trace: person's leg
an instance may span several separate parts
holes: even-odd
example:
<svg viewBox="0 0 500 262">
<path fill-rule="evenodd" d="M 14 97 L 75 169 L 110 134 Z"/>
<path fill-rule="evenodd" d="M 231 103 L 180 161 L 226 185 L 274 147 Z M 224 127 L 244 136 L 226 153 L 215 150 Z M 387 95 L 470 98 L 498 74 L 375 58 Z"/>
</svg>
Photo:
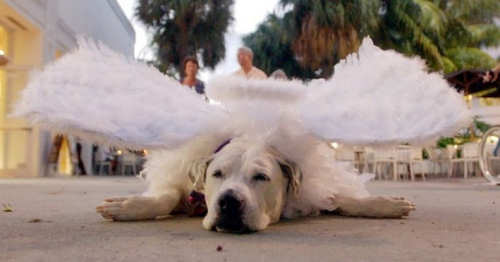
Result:
<svg viewBox="0 0 500 262">
<path fill-rule="evenodd" d="M 500 138 L 499 141 L 498 141 L 496 146 L 493 152 L 494 157 L 495 156 L 498 156 L 498 154 L 500 150 Z"/>
</svg>

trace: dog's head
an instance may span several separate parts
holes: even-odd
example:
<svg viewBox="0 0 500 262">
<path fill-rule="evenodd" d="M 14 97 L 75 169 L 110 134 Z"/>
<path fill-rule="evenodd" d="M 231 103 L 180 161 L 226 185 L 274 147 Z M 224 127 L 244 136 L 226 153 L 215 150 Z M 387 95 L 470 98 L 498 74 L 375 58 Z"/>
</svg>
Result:
<svg viewBox="0 0 500 262">
<path fill-rule="evenodd" d="M 205 171 L 200 179 L 204 186 L 208 211 L 203 221 L 203 225 L 206 229 L 227 232 L 234 232 L 239 233 L 263 230 L 271 223 L 275 223 L 280 219 L 288 194 L 296 194 L 300 181 L 300 172 L 294 164 L 287 161 L 272 147 L 262 144 L 249 142 L 248 140 L 233 140 L 218 152 L 207 162 Z"/>
</svg>

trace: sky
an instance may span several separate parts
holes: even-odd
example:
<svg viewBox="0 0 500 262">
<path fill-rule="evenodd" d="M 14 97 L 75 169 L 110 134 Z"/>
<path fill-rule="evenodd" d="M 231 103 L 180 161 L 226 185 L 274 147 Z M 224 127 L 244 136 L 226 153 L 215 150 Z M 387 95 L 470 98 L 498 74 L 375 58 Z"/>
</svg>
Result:
<svg viewBox="0 0 500 262">
<path fill-rule="evenodd" d="M 280 10 L 278 4 L 279 0 L 235 0 L 233 16 L 234 20 L 226 35 L 226 59 L 218 64 L 214 71 L 206 70 L 200 71 L 199 76 L 202 80 L 208 80 L 214 75 L 228 74 L 240 68 L 236 59 L 236 54 L 237 50 L 242 44 L 241 37 L 256 30 L 258 24 L 264 20 L 268 14 Z M 149 34 L 144 26 L 133 16 L 135 7 L 138 1 L 136 0 L 117 0 L 117 1 L 132 24 L 136 33 L 136 37 L 135 54 L 136 58 L 152 58 L 153 54 L 149 46 L 151 33 Z"/>
<path fill-rule="evenodd" d="M 500 46 L 496 46 L 498 47 L 494 47 L 482 49 L 485 51 L 489 54 L 494 58 L 496 58 L 500 57 Z M 500 26 L 500 18 L 495 18 L 495 22 L 497 26 Z"/>
</svg>

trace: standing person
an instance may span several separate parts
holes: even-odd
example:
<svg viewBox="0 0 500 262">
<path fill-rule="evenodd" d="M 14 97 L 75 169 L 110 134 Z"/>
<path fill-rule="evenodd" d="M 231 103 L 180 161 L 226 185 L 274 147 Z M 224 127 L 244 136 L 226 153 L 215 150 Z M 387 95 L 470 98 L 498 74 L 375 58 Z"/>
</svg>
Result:
<svg viewBox="0 0 500 262">
<path fill-rule="evenodd" d="M 253 54 L 252 50 L 246 47 L 242 47 L 238 49 L 237 58 L 241 68 L 237 71 L 233 73 L 233 75 L 245 77 L 251 79 L 266 79 L 267 75 L 261 70 L 253 66 Z"/>
<path fill-rule="evenodd" d="M 87 175 L 86 169 L 82 159 L 82 145 L 78 138 L 78 140 L 76 142 L 76 153 L 78 172 L 77 174 L 82 175 Z"/>
<path fill-rule="evenodd" d="M 274 79 L 281 80 L 289 80 L 288 77 L 285 72 L 281 69 L 278 69 L 276 70 L 272 73 L 271 74 L 269 77 Z"/>
<path fill-rule="evenodd" d="M 498 79 L 500 72 L 500 63 L 499 63 L 491 70 L 487 71 L 485 75 L 483 75 L 483 83 L 494 82 Z"/>
<path fill-rule="evenodd" d="M 204 95 L 205 93 L 205 88 L 204 83 L 200 80 L 196 78 L 199 67 L 198 61 L 197 61 L 195 57 L 191 56 L 189 56 L 183 59 L 183 70 L 181 80 L 180 79 L 181 84 L 189 87 L 192 88 L 194 87 L 195 91 L 199 94 Z"/>
<path fill-rule="evenodd" d="M 56 135 L 55 135 L 52 141 L 52 144 L 49 155 L 48 160 L 49 175 L 57 174 L 58 168 L 58 161 L 61 148 L 63 139 L 63 135 L 58 134 Z"/>
</svg>

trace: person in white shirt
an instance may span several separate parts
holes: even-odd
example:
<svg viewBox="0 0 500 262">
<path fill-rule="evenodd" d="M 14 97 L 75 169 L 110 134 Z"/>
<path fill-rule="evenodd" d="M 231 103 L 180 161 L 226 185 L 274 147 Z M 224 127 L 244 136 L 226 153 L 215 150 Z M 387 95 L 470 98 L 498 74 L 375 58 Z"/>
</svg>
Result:
<svg viewBox="0 0 500 262">
<path fill-rule="evenodd" d="M 238 76 L 245 77 L 249 79 L 266 79 L 267 75 L 261 70 L 253 66 L 253 54 L 252 50 L 246 47 L 242 47 L 238 49 L 238 51 L 237 58 L 241 68 L 237 71 L 233 73 L 233 75 Z"/>
<path fill-rule="evenodd" d="M 272 73 L 271 74 L 269 77 L 274 79 L 281 80 L 289 80 L 288 77 L 285 72 L 281 69 L 278 69 L 276 70 Z"/>
<path fill-rule="evenodd" d="M 486 72 L 483 76 L 483 83 L 494 82 L 498 79 L 500 72 L 500 63 L 493 68 L 493 69 Z"/>
</svg>

